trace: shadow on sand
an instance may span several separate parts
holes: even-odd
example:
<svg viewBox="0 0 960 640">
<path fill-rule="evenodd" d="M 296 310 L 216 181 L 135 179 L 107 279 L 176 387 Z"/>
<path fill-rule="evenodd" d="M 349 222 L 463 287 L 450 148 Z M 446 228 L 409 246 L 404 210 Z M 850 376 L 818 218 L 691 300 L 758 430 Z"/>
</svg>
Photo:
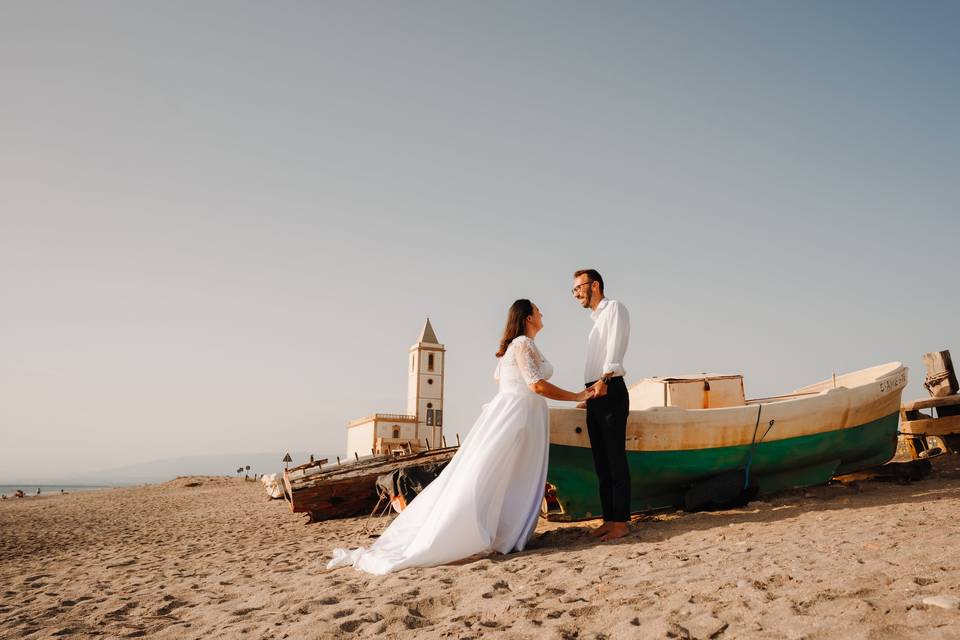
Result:
<svg viewBox="0 0 960 640">
<path fill-rule="evenodd" d="M 933 460 L 933 471 L 929 477 L 920 481 L 903 483 L 883 480 L 866 480 L 789 490 L 770 495 L 739 508 L 722 511 L 689 513 L 681 511 L 660 512 L 635 516 L 631 524 L 631 534 L 618 540 L 600 542 L 587 533 L 600 524 L 600 520 L 571 523 L 551 523 L 552 528 L 534 537 L 523 553 L 494 556 L 489 560 L 500 562 L 524 555 L 548 556 L 557 552 L 567 552 L 602 545 L 626 545 L 659 542 L 690 532 L 720 529 L 733 525 L 751 523 L 769 523 L 796 517 L 805 513 L 843 510 L 852 512 L 864 508 L 900 504 L 911 510 L 924 503 L 960 495 L 960 455 L 948 454 Z"/>
</svg>

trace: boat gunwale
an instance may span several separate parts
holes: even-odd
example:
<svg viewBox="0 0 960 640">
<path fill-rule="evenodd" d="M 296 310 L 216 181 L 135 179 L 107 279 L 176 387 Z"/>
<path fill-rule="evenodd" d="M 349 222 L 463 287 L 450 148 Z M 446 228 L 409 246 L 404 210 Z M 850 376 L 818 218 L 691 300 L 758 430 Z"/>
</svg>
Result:
<svg viewBox="0 0 960 640">
<path fill-rule="evenodd" d="M 749 444 L 757 427 L 762 435 L 768 420 L 780 421 L 781 427 L 767 436 L 768 440 L 783 440 L 800 436 L 852 428 L 899 412 L 900 400 L 906 384 L 908 368 L 897 362 L 892 362 L 843 375 L 847 380 L 870 371 L 880 372 L 854 386 L 823 389 L 813 394 L 767 403 L 760 402 L 736 406 L 710 409 L 686 409 L 678 407 L 653 407 L 630 412 L 627 427 L 627 451 L 660 451 L 713 448 Z M 585 429 L 575 430 L 586 422 L 584 410 L 552 408 L 550 443 L 565 446 L 590 447 Z M 872 385 L 897 376 L 904 376 L 896 385 L 878 389 Z M 762 425 L 757 426 L 754 417 L 758 415 Z M 774 414 L 762 412 L 769 407 Z"/>
</svg>

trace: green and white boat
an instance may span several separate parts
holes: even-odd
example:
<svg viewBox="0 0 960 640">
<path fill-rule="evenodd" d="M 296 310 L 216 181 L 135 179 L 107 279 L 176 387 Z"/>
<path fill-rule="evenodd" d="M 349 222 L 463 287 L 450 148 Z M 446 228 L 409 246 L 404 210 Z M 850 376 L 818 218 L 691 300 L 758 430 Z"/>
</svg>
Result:
<svg viewBox="0 0 960 640">
<path fill-rule="evenodd" d="M 907 368 L 897 361 L 828 379 L 781 396 L 745 400 L 741 375 L 703 375 L 645 379 L 630 387 L 631 409 L 627 425 L 626 446 L 631 475 L 631 506 L 634 513 L 682 506 L 690 486 L 750 464 L 749 473 L 761 495 L 785 489 L 826 483 L 834 476 L 886 463 L 896 451 L 901 394 L 907 382 Z M 584 410 L 552 408 L 547 497 L 544 502 L 544 515 L 551 520 L 580 520 L 599 517 L 601 511 Z"/>
</svg>

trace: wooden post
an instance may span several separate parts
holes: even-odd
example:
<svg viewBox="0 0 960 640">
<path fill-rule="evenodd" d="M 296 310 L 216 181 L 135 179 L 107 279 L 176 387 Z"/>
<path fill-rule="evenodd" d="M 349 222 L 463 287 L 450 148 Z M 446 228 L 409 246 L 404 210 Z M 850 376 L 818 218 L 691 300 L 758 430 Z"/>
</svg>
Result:
<svg viewBox="0 0 960 640">
<path fill-rule="evenodd" d="M 923 384 L 932 397 L 942 397 L 957 394 L 960 389 L 953 366 L 949 350 L 927 353 L 922 356 L 922 360 L 927 370 L 927 374 Z"/>
<path fill-rule="evenodd" d="M 460 434 L 456 433 L 457 446 L 459 447 L 460 446 L 460 442 L 459 435 Z"/>
</svg>

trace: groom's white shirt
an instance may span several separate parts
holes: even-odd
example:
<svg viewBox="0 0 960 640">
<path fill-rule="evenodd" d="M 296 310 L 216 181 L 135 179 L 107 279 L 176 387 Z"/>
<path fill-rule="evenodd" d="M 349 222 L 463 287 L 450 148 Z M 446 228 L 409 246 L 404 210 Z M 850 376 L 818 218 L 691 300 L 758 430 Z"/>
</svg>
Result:
<svg viewBox="0 0 960 640">
<path fill-rule="evenodd" d="M 593 382 L 609 372 L 614 376 L 624 376 L 623 361 L 628 344 L 630 331 L 629 313 L 624 305 L 618 301 L 604 298 L 591 314 L 594 324 L 588 338 L 587 356 L 584 377 L 585 383 Z"/>
</svg>

